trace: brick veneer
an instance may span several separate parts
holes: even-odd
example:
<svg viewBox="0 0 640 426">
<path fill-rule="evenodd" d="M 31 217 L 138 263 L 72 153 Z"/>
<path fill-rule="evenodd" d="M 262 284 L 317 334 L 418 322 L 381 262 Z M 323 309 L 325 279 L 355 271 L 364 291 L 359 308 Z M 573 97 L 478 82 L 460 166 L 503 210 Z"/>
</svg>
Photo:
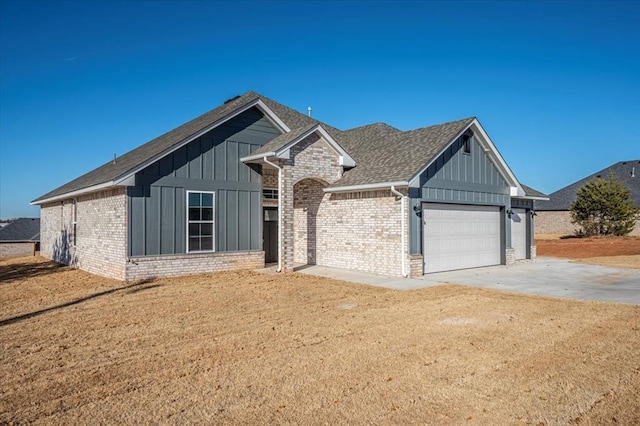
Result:
<svg viewBox="0 0 640 426">
<path fill-rule="evenodd" d="M 312 179 L 330 184 L 342 176 L 342 167 L 339 163 L 339 156 L 324 139 L 315 134 L 313 134 L 290 149 L 290 158 L 281 162 L 283 177 L 283 189 L 281 194 L 283 211 L 282 216 L 283 227 L 278 232 L 282 232 L 283 244 L 282 251 L 283 271 L 293 271 L 295 259 L 295 237 L 294 229 L 295 225 L 294 212 L 294 185 L 305 179 Z"/>
<path fill-rule="evenodd" d="M 6 258 L 19 256 L 32 255 L 35 253 L 35 242 L 0 242 L 0 258 Z"/>
<path fill-rule="evenodd" d="M 41 206 L 41 255 L 61 263 L 73 266 L 101 276 L 124 280 L 127 255 L 126 207 L 127 201 L 125 187 L 77 197 L 77 219 L 75 245 L 73 235 L 73 198 Z"/>
<path fill-rule="evenodd" d="M 571 223 L 570 212 L 568 211 L 537 211 L 535 218 L 535 234 L 552 234 L 573 235 L 579 228 L 578 226 Z M 640 224 L 637 224 L 633 231 L 629 234 L 633 236 L 640 236 Z"/>
<path fill-rule="evenodd" d="M 254 269 L 264 267 L 264 251 L 252 251 L 250 252 L 225 252 L 193 254 L 133 257 L 126 265 L 126 274 L 127 280 L 133 280 L 146 279 L 154 277 L 163 277 L 178 276 L 241 269 Z"/>
<path fill-rule="evenodd" d="M 401 240 L 400 201 L 388 190 L 326 194 L 318 212 L 317 225 L 318 240 L 317 249 L 317 264 L 393 276 L 401 276 Z M 411 269 L 411 257 L 407 256 L 407 272 Z"/>
<path fill-rule="evenodd" d="M 508 265 L 514 264 L 516 261 L 516 250 L 512 248 L 509 248 L 505 249 L 505 264 Z"/>
</svg>

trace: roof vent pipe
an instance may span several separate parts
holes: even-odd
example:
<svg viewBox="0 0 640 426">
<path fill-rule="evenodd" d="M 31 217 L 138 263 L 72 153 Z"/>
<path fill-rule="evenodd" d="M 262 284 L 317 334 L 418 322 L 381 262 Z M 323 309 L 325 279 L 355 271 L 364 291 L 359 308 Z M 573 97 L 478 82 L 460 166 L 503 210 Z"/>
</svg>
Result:
<svg viewBox="0 0 640 426">
<path fill-rule="evenodd" d="M 312 107 L 310 106 L 309 105 L 307 109 L 308 111 L 308 116 L 311 117 Z"/>
<path fill-rule="evenodd" d="M 632 178 L 635 177 L 635 166 L 633 166 L 632 169 L 631 176 Z"/>
</svg>

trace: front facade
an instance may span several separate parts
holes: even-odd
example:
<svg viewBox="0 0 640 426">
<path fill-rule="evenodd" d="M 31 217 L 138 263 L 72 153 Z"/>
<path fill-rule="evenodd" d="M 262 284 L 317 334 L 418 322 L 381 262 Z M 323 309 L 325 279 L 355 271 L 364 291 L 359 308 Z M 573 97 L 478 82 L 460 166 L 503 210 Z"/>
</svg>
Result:
<svg viewBox="0 0 640 426">
<path fill-rule="evenodd" d="M 280 271 L 293 271 L 297 264 L 315 264 L 394 276 L 414 276 L 446 270 L 502 264 L 536 257 L 533 242 L 533 202 L 545 196 L 523 186 L 517 181 L 476 119 L 472 118 L 404 133 L 381 123 L 342 132 L 250 91 L 34 201 L 41 206 L 43 256 L 104 276 L 125 280 L 261 267 L 274 261 Z"/>
</svg>

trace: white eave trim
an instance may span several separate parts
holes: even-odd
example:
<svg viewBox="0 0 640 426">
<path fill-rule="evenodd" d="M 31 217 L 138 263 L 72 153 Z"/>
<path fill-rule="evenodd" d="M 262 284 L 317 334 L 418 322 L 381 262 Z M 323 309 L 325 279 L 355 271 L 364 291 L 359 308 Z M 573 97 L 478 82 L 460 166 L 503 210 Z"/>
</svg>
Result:
<svg viewBox="0 0 640 426">
<path fill-rule="evenodd" d="M 367 184 L 356 185 L 337 187 L 332 187 L 324 188 L 323 191 L 327 193 L 340 192 L 348 192 L 369 191 L 383 189 L 388 189 L 392 186 L 397 187 L 406 187 L 410 184 L 406 181 L 398 181 L 396 182 L 387 182 Z"/>
<path fill-rule="evenodd" d="M 276 156 L 276 154 L 273 150 L 269 152 L 257 154 L 253 154 L 245 157 L 240 158 L 241 163 L 242 162 L 247 162 L 259 160 L 263 161 L 265 156 L 266 157 L 272 157 Z"/>
<path fill-rule="evenodd" d="M 69 192 L 55 196 L 40 200 L 37 200 L 30 202 L 30 205 L 39 205 L 61 200 L 72 198 L 76 196 L 100 191 L 111 187 L 120 186 L 112 181 L 104 183 Z"/>
<path fill-rule="evenodd" d="M 550 199 L 549 197 L 531 196 L 526 195 L 522 196 L 515 196 L 511 198 L 513 198 L 526 200 L 545 201 L 549 201 Z"/>
</svg>

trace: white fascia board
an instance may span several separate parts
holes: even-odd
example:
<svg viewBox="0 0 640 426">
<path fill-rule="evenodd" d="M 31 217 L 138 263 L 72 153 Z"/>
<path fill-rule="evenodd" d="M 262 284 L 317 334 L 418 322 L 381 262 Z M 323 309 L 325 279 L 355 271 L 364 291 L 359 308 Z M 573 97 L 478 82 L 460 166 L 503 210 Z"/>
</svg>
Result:
<svg viewBox="0 0 640 426">
<path fill-rule="evenodd" d="M 396 182 L 387 182 L 368 184 L 355 185 L 331 188 L 333 187 L 324 188 L 323 191 L 328 193 L 339 192 L 353 192 L 375 190 L 384 189 L 388 189 L 392 186 L 397 187 L 405 187 L 410 185 L 407 181 L 398 181 Z"/>
<path fill-rule="evenodd" d="M 258 154 L 254 154 L 240 158 L 241 163 L 242 162 L 250 162 L 252 161 L 261 160 L 265 157 L 272 157 L 276 155 L 276 154 L 273 150 L 269 152 Z"/>
<path fill-rule="evenodd" d="M 526 195 L 522 196 L 515 196 L 511 198 L 526 200 L 545 201 L 549 201 L 550 199 L 549 197 L 531 196 Z"/>
<path fill-rule="evenodd" d="M 69 192 L 48 198 L 40 200 L 30 202 L 30 205 L 39 205 L 75 197 L 76 196 L 95 192 L 118 185 L 111 181 L 109 181 L 104 183 Z"/>
<path fill-rule="evenodd" d="M 275 124 L 284 132 L 289 132 L 290 130 L 259 98 L 233 111 L 206 127 L 183 140 L 157 155 L 146 161 L 134 169 L 114 179 L 114 183 L 118 185 L 121 184 L 129 178 L 145 168 L 169 154 L 177 150 L 231 119 L 253 107 L 257 107 L 262 110 L 266 117 Z"/>
</svg>

